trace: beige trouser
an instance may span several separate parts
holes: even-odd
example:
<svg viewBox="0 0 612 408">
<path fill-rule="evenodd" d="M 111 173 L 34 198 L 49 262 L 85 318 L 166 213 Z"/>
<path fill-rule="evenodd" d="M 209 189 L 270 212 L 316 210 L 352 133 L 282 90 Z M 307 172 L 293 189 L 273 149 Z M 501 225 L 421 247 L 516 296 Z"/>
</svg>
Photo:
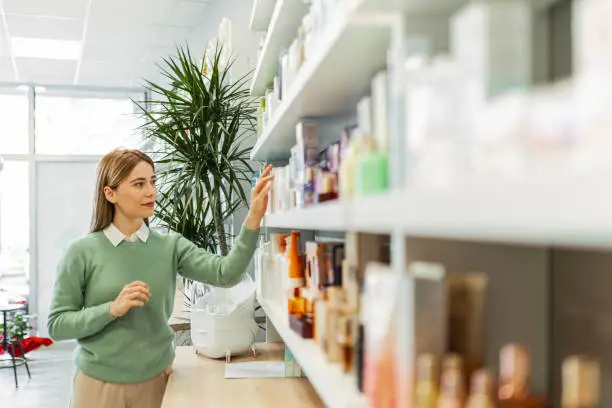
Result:
<svg viewBox="0 0 612 408">
<path fill-rule="evenodd" d="M 74 372 L 72 392 L 70 399 L 70 408 L 160 408 L 161 406 L 167 382 L 172 370 L 170 367 L 153 379 L 143 382 L 130 384 L 106 382 L 95 379 L 88 376 L 79 371 Z"/>
</svg>

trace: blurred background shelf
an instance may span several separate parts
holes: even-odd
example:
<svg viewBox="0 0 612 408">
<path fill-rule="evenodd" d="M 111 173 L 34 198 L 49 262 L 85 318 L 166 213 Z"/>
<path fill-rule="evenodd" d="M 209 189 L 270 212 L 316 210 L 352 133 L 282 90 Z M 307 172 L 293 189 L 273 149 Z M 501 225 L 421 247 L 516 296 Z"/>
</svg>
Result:
<svg viewBox="0 0 612 408">
<path fill-rule="evenodd" d="M 377 19 L 348 16 L 332 26 L 316 48 L 318 52 L 302 66 L 286 97 L 282 102 L 253 148 L 251 158 L 259 161 L 288 159 L 291 147 L 295 144 L 295 126 L 300 119 L 306 117 L 321 117 L 347 113 L 357 102 L 368 88 L 375 73 L 387 65 L 387 51 L 390 39 L 390 30 L 384 17 Z M 361 52 L 353 52 L 357 48 Z"/>
<path fill-rule="evenodd" d="M 277 0 L 254 0 L 254 2 L 250 20 L 250 29 L 253 31 L 263 31 L 267 30 L 270 23 L 275 6 Z"/>
<path fill-rule="evenodd" d="M 469 3 L 469 0 L 354 0 L 357 4 L 357 10 L 364 12 L 381 11 L 394 11 L 409 14 L 455 13 L 461 7 Z M 532 0 L 533 7 L 537 10 L 541 10 L 549 7 L 562 0 Z"/>
<path fill-rule="evenodd" d="M 273 81 L 274 76 L 278 73 L 279 57 L 282 50 L 288 47 L 297 35 L 297 31 L 304 17 L 308 11 L 308 7 L 302 0 L 278 0 L 274 7 L 269 26 L 261 53 L 253 78 L 250 91 L 253 96 L 259 96 L 263 95 Z"/>
</svg>

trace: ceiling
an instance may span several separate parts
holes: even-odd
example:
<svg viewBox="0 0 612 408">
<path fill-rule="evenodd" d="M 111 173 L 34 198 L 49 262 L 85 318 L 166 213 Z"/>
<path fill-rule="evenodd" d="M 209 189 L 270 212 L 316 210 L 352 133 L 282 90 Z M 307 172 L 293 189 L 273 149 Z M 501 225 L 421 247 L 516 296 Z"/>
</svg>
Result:
<svg viewBox="0 0 612 408">
<path fill-rule="evenodd" d="M 115 87 L 129 87 L 138 85 L 142 77 L 152 75 L 157 61 L 171 52 L 175 44 L 184 42 L 203 19 L 205 9 L 212 0 L 0 0 L 0 82 L 11 82 L 43 84 L 81 85 Z M 18 42 L 21 38 L 72 41 L 78 41 L 76 56 L 64 59 L 33 57 L 22 57 Z"/>
</svg>

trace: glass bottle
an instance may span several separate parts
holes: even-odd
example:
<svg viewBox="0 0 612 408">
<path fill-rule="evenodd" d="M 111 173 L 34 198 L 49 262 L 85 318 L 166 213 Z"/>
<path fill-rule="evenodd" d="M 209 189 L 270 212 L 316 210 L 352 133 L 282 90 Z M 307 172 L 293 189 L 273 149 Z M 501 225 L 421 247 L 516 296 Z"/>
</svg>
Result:
<svg viewBox="0 0 612 408">
<path fill-rule="evenodd" d="M 439 364 L 438 359 L 435 355 L 429 354 L 423 354 L 418 357 L 417 362 L 417 378 L 415 394 L 415 408 L 435 408 L 439 395 L 438 384 L 437 386 L 439 375 Z"/>
<path fill-rule="evenodd" d="M 500 356 L 500 376 L 498 394 L 498 404 L 500 408 L 544 408 L 546 400 L 543 398 L 532 395 L 529 388 L 530 360 L 529 352 L 523 347 L 517 344 L 508 344 L 501 349 Z"/>
<path fill-rule="evenodd" d="M 570 356 L 564 360 L 562 367 L 562 400 L 561 404 L 562 408 L 596 408 L 599 402 L 600 372 L 599 364 L 595 361 L 583 356 Z"/>
<path fill-rule="evenodd" d="M 465 404 L 465 391 L 463 375 L 461 371 L 455 367 L 451 366 L 444 369 L 441 379 L 440 392 L 440 399 L 439 397 L 437 408 L 464 408 Z"/>
<path fill-rule="evenodd" d="M 495 405 L 493 395 L 493 376 L 488 370 L 480 369 L 472 374 L 470 394 L 465 408 L 495 408 Z"/>
</svg>

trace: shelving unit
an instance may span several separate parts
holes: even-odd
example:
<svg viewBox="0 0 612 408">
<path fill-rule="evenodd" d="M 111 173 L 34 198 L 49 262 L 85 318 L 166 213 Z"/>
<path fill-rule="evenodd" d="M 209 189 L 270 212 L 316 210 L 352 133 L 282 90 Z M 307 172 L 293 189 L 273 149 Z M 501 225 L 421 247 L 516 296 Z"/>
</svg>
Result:
<svg viewBox="0 0 612 408">
<path fill-rule="evenodd" d="M 306 61 L 300 70 L 286 97 L 281 103 L 270 122 L 256 143 L 251 154 L 251 160 L 284 160 L 288 158 L 290 149 L 295 143 L 295 138 L 290 137 L 295 131 L 295 126 L 300 118 L 311 116 L 322 117 L 346 113 L 368 89 L 371 79 L 376 72 L 387 65 L 387 51 L 390 39 L 389 20 L 386 16 L 361 17 L 357 15 L 347 15 L 330 28 L 329 32 L 322 36 L 321 44 L 317 46 L 318 52 L 314 57 Z M 339 69 L 339 67 L 350 67 L 350 69 Z M 361 49 L 357 53 L 350 50 Z"/>
<path fill-rule="evenodd" d="M 297 30 L 309 7 L 300 0 L 277 0 L 272 14 L 269 26 L 261 53 L 253 78 L 250 91 L 252 95 L 257 96 L 263 95 L 278 71 L 279 57 L 281 50 L 289 46 L 297 34 Z"/>
<path fill-rule="evenodd" d="M 408 153 L 403 141 L 407 137 L 401 91 L 389 95 L 389 153 L 392 187 L 388 193 L 332 202 L 266 215 L 264 227 L 268 229 L 306 230 L 318 239 L 316 231 L 352 231 L 385 235 L 391 246 L 391 269 L 405 276 L 407 265 L 416 260 L 440 262 L 456 273 L 483 271 L 490 280 L 491 290 L 486 352 L 489 368 L 496 370 L 499 348 L 509 340 L 522 342 L 533 350 L 534 359 L 533 388 L 541 392 L 554 382 L 553 363 L 559 368 L 560 353 L 552 348 L 556 331 L 566 330 L 551 327 L 552 303 L 556 282 L 551 278 L 556 259 L 572 259 L 573 253 L 554 253 L 568 247 L 586 249 L 612 248 L 612 193 L 603 187 L 610 178 L 603 174 L 599 180 L 572 180 L 558 175 L 553 179 L 504 180 L 488 181 L 472 179 L 441 187 L 407 184 L 408 165 L 397 159 Z M 393 90 L 405 89 L 407 78 L 403 77 L 405 56 L 398 50 L 407 49 L 404 34 L 410 31 L 410 17 L 424 15 L 447 18 L 470 0 L 345 0 L 345 13 L 331 23 L 313 55 L 307 59 L 252 150 L 251 160 L 281 164 L 290 158 L 290 148 L 295 145 L 295 125 L 303 118 L 343 118 L 354 112 L 356 103 L 368 90 L 375 72 L 387 67 Z M 271 323 L 301 364 L 314 387 L 328 408 L 355 408 L 368 406 L 354 385 L 354 378 L 344 375 L 336 366 L 328 364 L 322 350 L 311 340 L 305 340 L 289 328 L 286 306 L 264 299 L 261 304 Z M 278 54 L 293 41 L 304 11 L 291 10 L 289 0 L 279 0 L 275 7 L 262 56 L 251 89 L 253 95 L 263 95 L 277 72 Z M 407 309 L 397 322 L 411 327 L 416 320 L 417 310 Z M 535 14 L 560 0 L 532 0 Z M 439 27 L 418 27 L 440 43 Z M 409 303 L 414 299 L 414 285 L 407 285 L 401 296 Z M 281 28 L 282 14 L 293 15 L 292 28 Z M 413 347 L 415 331 L 402 340 Z M 582 265 L 569 263 L 563 267 L 574 270 Z M 520 293 L 523 300 L 520 305 L 513 304 Z M 451 44 L 443 44 L 439 52 L 447 51 Z M 321 145 L 331 141 L 321 135 Z M 526 320 L 534 329 L 525 331 Z M 407 17 L 398 25 L 398 16 Z M 403 361 L 413 361 L 411 355 Z M 568 306 L 568 315 L 574 311 Z"/>
<path fill-rule="evenodd" d="M 253 7 L 250 20 L 250 29 L 253 31 L 262 31 L 267 29 L 271 19 L 274 9 L 277 0 L 254 0 Z"/>
<path fill-rule="evenodd" d="M 306 373 L 311 383 L 327 407 L 342 408 L 367 408 L 367 400 L 357 391 L 355 378 L 344 374 L 338 365 L 329 364 L 319 347 L 313 340 L 304 340 L 289 327 L 286 309 L 279 304 L 272 301 L 260 300 L 261 305 L 277 331 L 291 351 L 302 368 Z"/>
</svg>

